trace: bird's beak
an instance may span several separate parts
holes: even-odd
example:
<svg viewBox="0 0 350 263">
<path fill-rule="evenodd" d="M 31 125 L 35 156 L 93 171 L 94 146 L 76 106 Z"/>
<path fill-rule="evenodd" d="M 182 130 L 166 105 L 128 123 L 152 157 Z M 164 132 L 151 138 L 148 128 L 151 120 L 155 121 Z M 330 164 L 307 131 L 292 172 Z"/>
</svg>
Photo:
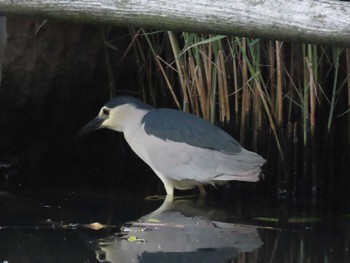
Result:
<svg viewBox="0 0 350 263">
<path fill-rule="evenodd" d="M 103 127 L 101 127 L 102 124 L 105 120 L 106 119 L 99 116 L 98 116 L 96 117 L 88 123 L 77 133 L 76 137 L 78 138 L 86 134 L 96 130 Z"/>
</svg>

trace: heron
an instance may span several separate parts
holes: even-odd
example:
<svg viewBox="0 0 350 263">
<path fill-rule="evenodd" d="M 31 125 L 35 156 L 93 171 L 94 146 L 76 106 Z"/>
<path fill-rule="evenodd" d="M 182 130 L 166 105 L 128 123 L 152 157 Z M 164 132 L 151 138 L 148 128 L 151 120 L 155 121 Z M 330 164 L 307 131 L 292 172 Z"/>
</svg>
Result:
<svg viewBox="0 0 350 263">
<path fill-rule="evenodd" d="M 262 167 L 266 160 L 258 154 L 242 147 L 240 143 L 225 131 L 205 120 L 192 114 L 173 109 L 163 108 L 156 108 L 130 96 L 120 96 L 112 99 L 103 106 L 96 117 L 85 125 L 80 131 L 80 135 L 99 129 L 104 128 L 123 133 L 124 137 L 131 148 L 154 172 L 162 182 L 168 196 L 174 196 L 174 189 L 186 190 L 198 187 L 201 194 L 205 194 L 204 185 L 213 185 L 233 181 L 257 182 L 262 174 Z"/>
</svg>

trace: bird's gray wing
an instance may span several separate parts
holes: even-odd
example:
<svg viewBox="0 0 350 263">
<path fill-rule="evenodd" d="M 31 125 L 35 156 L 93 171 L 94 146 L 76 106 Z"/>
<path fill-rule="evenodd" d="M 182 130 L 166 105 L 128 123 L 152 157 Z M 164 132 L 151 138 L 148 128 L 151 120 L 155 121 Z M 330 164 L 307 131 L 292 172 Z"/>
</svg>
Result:
<svg viewBox="0 0 350 263">
<path fill-rule="evenodd" d="M 149 135 L 155 136 L 164 140 L 169 140 L 177 142 L 182 142 L 196 147 L 212 149 L 229 154 L 236 154 L 240 152 L 242 148 L 240 144 L 230 135 L 214 125 L 213 125 L 205 120 L 191 114 L 171 109 L 156 109 L 148 113 L 143 117 L 142 122 L 144 125 L 145 132 Z"/>
</svg>

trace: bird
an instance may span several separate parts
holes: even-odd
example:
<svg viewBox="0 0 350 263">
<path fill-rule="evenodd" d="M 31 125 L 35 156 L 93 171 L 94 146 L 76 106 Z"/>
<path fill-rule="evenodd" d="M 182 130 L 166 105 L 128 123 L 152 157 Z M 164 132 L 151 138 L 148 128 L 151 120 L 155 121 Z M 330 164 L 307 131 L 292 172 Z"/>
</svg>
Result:
<svg viewBox="0 0 350 263">
<path fill-rule="evenodd" d="M 123 133 L 125 139 L 135 153 L 150 167 L 163 183 L 167 196 L 174 196 L 174 189 L 187 190 L 198 187 L 201 195 L 206 193 L 204 185 L 213 185 L 233 181 L 257 182 L 262 174 L 262 167 L 266 161 L 263 157 L 256 153 L 243 148 L 240 143 L 225 131 L 205 120 L 192 114 L 169 108 L 156 108 L 130 96 L 119 96 L 112 99 L 103 106 L 96 117 L 88 123 L 78 132 L 79 136 L 99 129 L 104 128 Z"/>
</svg>

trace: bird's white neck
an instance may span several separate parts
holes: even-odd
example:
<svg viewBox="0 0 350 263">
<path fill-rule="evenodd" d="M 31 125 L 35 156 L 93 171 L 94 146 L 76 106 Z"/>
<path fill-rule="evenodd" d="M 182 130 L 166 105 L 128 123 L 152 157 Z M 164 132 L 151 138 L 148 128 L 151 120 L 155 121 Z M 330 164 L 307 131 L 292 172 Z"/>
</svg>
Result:
<svg viewBox="0 0 350 263">
<path fill-rule="evenodd" d="M 150 111 L 143 109 L 139 109 L 137 108 L 132 105 L 126 105 L 124 109 L 123 107 L 120 112 L 117 116 L 120 130 L 119 131 L 126 133 L 131 133 L 136 130 L 140 128 L 143 117 Z"/>
</svg>

